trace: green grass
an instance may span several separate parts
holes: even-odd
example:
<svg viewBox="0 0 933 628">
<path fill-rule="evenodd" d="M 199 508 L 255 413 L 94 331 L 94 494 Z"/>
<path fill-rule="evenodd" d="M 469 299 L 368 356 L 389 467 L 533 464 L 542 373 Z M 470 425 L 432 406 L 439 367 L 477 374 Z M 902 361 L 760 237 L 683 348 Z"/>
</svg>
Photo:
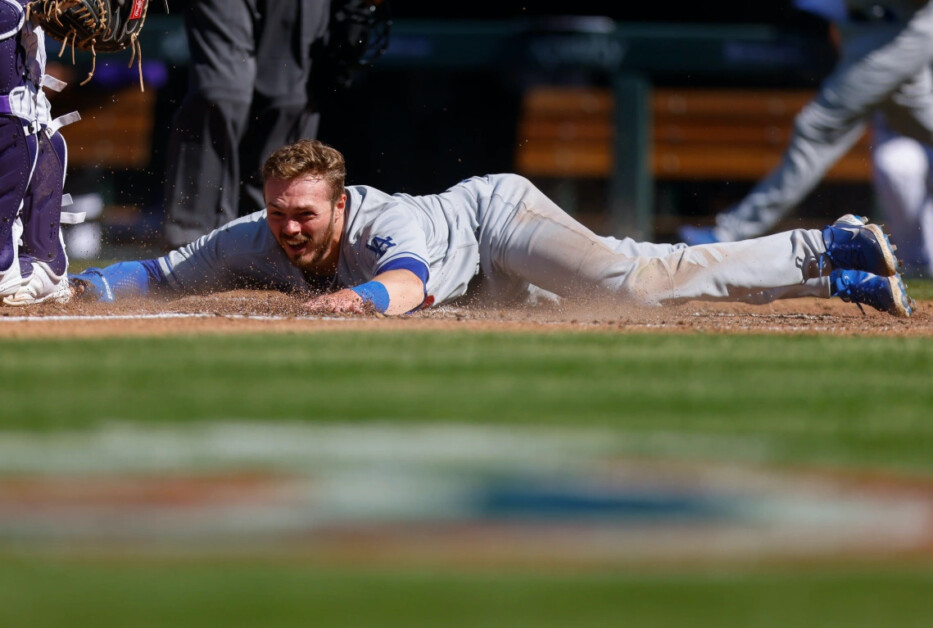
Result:
<svg viewBox="0 0 933 628">
<path fill-rule="evenodd" d="M 921 338 L 800 336 L 646 335 L 587 333 L 524 334 L 339 332 L 296 335 L 275 335 L 8 341 L 0 342 L 0 390 L 4 403 L 0 429 L 53 430 L 91 427 L 103 421 L 185 422 L 207 420 L 247 420 L 452 422 L 595 426 L 642 434 L 665 433 L 750 439 L 775 460 L 933 469 L 933 386 L 933 340 Z M 52 390 L 40 385 L 54 380 Z"/>
<path fill-rule="evenodd" d="M 907 279 L 908 292 L 913 298 L 919 300 L 933 300 L 933 280 L 929 279 Z"/>
<path fill-rule="evenodd" d="M 220 569 L 203 566 L 169 566 L 85 565 L 34 561 L 26 563 L 8 562 L 0 572 L 0 625 L 39 628 L 55 626 L 119 626 L 123 628 L 152 628 L 164 626 L 285 627 L 366 626 L 523 628 L 624 626 L 709 628 L 727 626 L 750 628 L 822 627 L 829 628 L 926 627 L 933 612 L 933 568 L 903 568 L 894 570 L 730 572 L 567 574 L 494 574 L 406 571 L 393 573 L 310 568 L 292 565 L 227 565 Z"/>
<path fill-rule="evenodd" d="M 569 333 L 525 334 L 337 331 L 332 333 L 0 341 L 0 430 L 52 431 L 90 428 L 110 420 L 163 424 L 215 420 L 455 422 L 607 428 L 631 437 L 635 453 L 744 459 L 930 472 L 933 468 L 933 340 L 920 338 Z M 877 568 L 823 567 L 819 571 L 763 566 L 751 571 L 730 568 L 576 573 L 551 569 L 538 573 L 353 569 L 303 565 L 298 561 L 165 562 L 48 559 L 0 557 L 0 626 L 50 627 L 249 626 L 504 626 L 642 626 L 646 627 L 928 626 L 933 615 L 933 562 Z M 663 437 L 677 434 L 678 451 L 666 450 Z"/>
</svg>

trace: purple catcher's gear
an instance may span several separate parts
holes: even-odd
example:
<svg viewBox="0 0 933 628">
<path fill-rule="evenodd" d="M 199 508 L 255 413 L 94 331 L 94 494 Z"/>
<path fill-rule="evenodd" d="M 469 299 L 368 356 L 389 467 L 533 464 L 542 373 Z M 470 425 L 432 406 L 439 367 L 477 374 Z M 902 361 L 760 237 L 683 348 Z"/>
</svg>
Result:
<svg viewBox="0 0 933 628">
<path fill-rule="evenodd" d="M 70 298 L 66 272 L 68 263 L 61 234 L 62 202 L 62 188 L 67 160 L 67 151 L 64 140 L 58 132 L 50 136 L 44 131 L 38 134 L 38 153 L 31 183 L 24 199 L 21 216 L 23 225 L 22 244 L 19 257 L 20 273 L 23 278 L 23 285 L 14 295 L 5 297 L 3 302 L 8 305 L 25 305 L 51 300 L 63 302 Z"/>
<path fill-rule="evenodd" d="M 25 13 L 22 7 L 18 2 L 11 0 L 0 0 L 0 59 L 4 59 L 4 63 L 0 64 L 0 94 L 4 95 L 8 94 L 15 88 L 22 85 L 25 63 L 25 51 L 19 44 L 19 34 L 25 22 Z"/>
<path fill-rule="evenodd" d="M 0 297 L 12 294 L 22 285 L 18 258 L 19 228 L 18 216 L 33 168 L 36 151 L 36 138 L 28 122 L 14 115 L 9 95 L 17 89 L 23 90 L 25 75 L 25 53 L 19 35 L 25 21 L 22 5 L 12 0 L 0 0 L 0 57 L 3 61 L 0 65 Z"/>
<path fill-rule="evenodd" d="M 67 154 L 65 140 L 58 132 L 59 127 L 81 117 L 71 114 L 52 121 L 49 104 L 42 87 L 60 90 L 65 84 L 45 74 L 44 32 L 25 19 L 24 0 L 0 0 L 0 297 L 7 305 L 22 305 L 50 300 L 65 301 L 70 297 L 66 274 L 68 262 L 61 235 L 63 187 Z"/>
<path fill-rule="evenodd" d="M 25 278 L 31 275 L 33 265 L 37 262 L 43 262 L 57 275 L 63 275 L 67 269 L 67 261 L 60 233 L 61 210 L 63 193 L 62 189 L 67 153 L 64 140 L 60 134 L 56 133 L 49 138 L 45 132 L 39 134 L 39 148 L 32 181 L 23 205 L 22 218 L 24 228 L 22 241 L 23 245 L 20 255 L 20 265 L 22 274 Z"/>
<path fill-rule="evenodd" d="M 18 233 L 14 238 L 14 227 L 26 190 L 34 162 L 36 139 L 35 135 L 27 135 L 21 120 L 13 117 L 0 116 L 0 277 L 0 292 L 4 291 L 7 273 L 11 270 L 17 260 Z M 17 263 L 15 270 L 18 275 L 19 268 Z"/>
</svg>

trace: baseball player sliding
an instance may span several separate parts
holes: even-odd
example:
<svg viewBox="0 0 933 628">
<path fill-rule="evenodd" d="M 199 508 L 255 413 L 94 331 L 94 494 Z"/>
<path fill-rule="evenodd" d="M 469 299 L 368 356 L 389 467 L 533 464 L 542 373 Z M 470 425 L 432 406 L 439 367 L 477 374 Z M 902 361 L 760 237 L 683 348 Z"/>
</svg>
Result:
<svg viewBox="0 0 933 628">
<path fill-rule="evenodd" d="M 639 306 L 674 304 L 690 300 L 764 302 L 791 297 L 837 297 L 906 318 L 915 310 L 897 270 L 893 248 L 879 227 L 848 215 L 821 230 L 795 230 L 752 240 L 690 247 L 684 244 L 651 244 L 598 236 L 570 217 L 524 178 L 510 173 L 470 178 L 437 195 L 388 194 L 368 186 L 344 186 L 345 164 L 342 153 L 316 140 L 302 140 L 274 151 L 262 168 L 266 209 L 235 220 L 160 258 L 120 263 L 101 269 L 92 268 L 70 277 L 75 294 L 106 301 L 157 291 L 200 293 L 248 287 L 312 293 L 305 306 L 314 313 L 363 313 L 373 310 L 392 315 L 452 301 L 466 294 L 472 280 L 480 275 L 486 296 L 501 301 L 525 298 L 532 286 L 568 298 L 591 298 Z"/>
</svg>

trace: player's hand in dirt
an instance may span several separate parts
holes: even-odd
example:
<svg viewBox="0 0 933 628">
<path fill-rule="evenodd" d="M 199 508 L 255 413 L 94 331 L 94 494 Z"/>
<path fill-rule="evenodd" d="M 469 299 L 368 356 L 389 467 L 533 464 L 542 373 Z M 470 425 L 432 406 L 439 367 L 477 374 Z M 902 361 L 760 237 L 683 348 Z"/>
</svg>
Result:
<svg viewBox="0 0 933 628">
<path fill-rule="evenodd" d="M 303 304 L 311 313 L 326 314 L 372 314 L 376 312 L 370 304 L 365 304 L 361 296 L 352 290 L 344 289 L 339 291 L 315 297 Z"/>
</svg>

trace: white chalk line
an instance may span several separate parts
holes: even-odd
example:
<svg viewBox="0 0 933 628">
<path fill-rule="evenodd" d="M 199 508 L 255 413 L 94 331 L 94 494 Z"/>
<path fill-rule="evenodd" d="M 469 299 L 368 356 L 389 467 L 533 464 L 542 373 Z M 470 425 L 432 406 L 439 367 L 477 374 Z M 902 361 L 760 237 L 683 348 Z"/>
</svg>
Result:
<svg viewBox="0 0 933 628">
<path fill-rule="evenodd" d="M 0 316 L 0 322 L 28 323 L 82 321 L 148 320 L 211 318 L 276 321 L 281 320 L 350 320 L 342 317 L 292 317 L 268 315 L 223 314 L 213 313 L 181 313 L 167 312 L 154 314 L 96 315 L 62 315 L 40 316 Z"/>
</svg>

